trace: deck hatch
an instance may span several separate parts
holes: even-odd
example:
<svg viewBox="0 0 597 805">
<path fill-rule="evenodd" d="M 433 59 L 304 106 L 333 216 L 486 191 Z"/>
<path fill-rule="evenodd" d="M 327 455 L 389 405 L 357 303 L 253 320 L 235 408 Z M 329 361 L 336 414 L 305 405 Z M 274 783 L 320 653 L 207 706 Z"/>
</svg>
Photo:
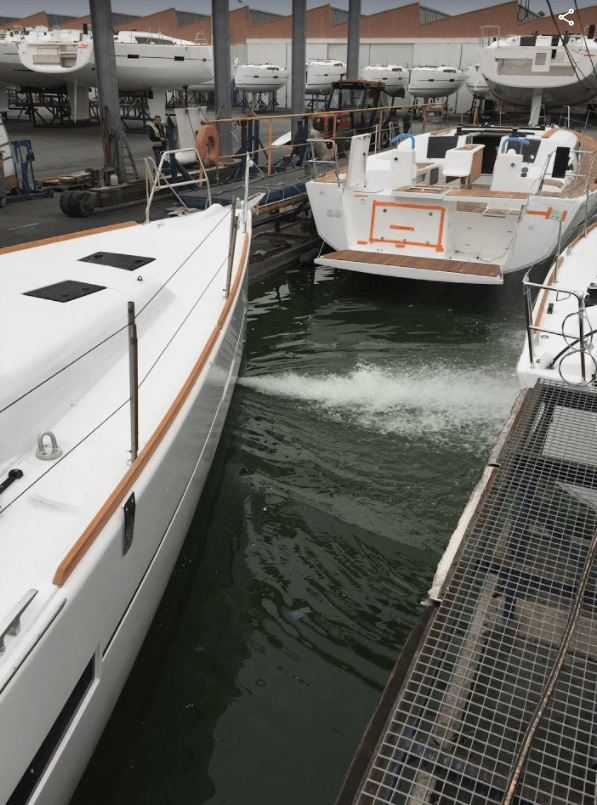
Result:
<svg viewBox="0 0 597 805">
<path fill-rule="evenodd" d="M 68 280 L 46 286 L 23 293 L 30 296 L 64 303 L 78 299 L 105 289 L 105 287 L 73 280 Z"/>
<path fill-rule="evenodd" d="M 98 252 L 80 259 L 80 261 L 119 268 L 130 271 L 140 268 L 155 260 L 155 258 L 135 255 L 117 253 L 103 252 Z"/>
<path fill-rule="evenodd" d="M 520 804 L 581 805 L 594 800 L 596 791 L 597 653 L 597 571 L 592 561 L 597 529 L 597 390 L 541 381 L 526 394 L 491 468 L 492 472 L 468 522 L 458 554 L 438 596 L 442 600 L 414 653 L 413 663 L 392 708 L 355 803 L 463 805 L 511 802 Z M 519 779 L 515 772 L 523 764 Z"/>
</svg>

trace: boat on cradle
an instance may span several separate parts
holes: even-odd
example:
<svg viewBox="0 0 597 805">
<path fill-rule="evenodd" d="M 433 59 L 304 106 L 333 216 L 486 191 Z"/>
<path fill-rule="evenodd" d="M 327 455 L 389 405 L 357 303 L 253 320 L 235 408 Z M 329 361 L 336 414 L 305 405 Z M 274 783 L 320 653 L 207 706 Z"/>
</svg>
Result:
<svg viewBox="0 0 597 805">
<path fill-rule="evenodd" d="M 5 332 L 0 434 L 2 459 L 0 557 L 3 574 L 0 595 L 0 801 L 62 805 L 68 802 L 123 686 L 159 602 L 188 529 L 222 430 L 239 369 L 245 331 L 248 256 L 251 233 L 251 207 L 260 197 L 229 206 L 211 205 L 208 209 L 141 224 L 122 224 L 27 247 L 9 247 L 0 254 Z"/>
<path fill-rule="evenodd" d="M 346 74 L 346 64 L 335 60 L 308 60 L 305 65 L 306 75 L 306 81 L 305 90 L 307 94 L 316 95 L 331 92 L 334 82 L 341 80 Z M 266 77 L 260 89 L 245 89 L 247 83 L 252 84 L 251 78 L 247 78 L 249 68 L 259 67 L 263 71 L 264 67 L 280 70 L 280 75 L 284 75 L 284 82 L 280 81 L 280 85 L 286 84 L 290 77 L 290 72 L 272 65 L 242 65 L 242 72 L 241 76 L 242 86 L 235 80 L 236 86 L 243 91 L 256 93 L 275 91 L 271 89 L 264 89 L 265 82 L 271 77 Z M 213 91 L 215 87 L 213 77 L 208 82 L 194 83 L 188 87 L 189 90 L 201 92 Z M 252 73 L 261 81 L 261 77 L 258 72 Z M 258 83 L 255 78 L 254 83 Z"/>
<path fill-rule="evenodd" d="M 5 36 L 0 39 L 0 84 L 49 88 L 74 83 L 93 87 L 97 86 L 92 34 L 77 30 L 52 30 L 37 28 L 20 35 Z M 156 33 L 133 31 L 118 31 L 114 36 L 117 81 L 119 92 L 130 93 L 155 89 L 178 89 L 193 83 L 203 83 L 213 78 L 213 51 L 211 46 L 169 37 Z"/>
<path fill-rule="evenodd" d="M 320 60 L 307 60 L 305 66 L 306 71 L 305 88 L 306 93 L 315 94 L 330 92 L 333 86 L 333 83 L 339 81 L 346 76 L 346 64 L 340 61 L 329 59 L 322 59 Z"/>
<path fill-rule="evenodd" d="M 465 68 L 465 86 L 471 93 L 475 99 L 484 99 L 488 96 L 490 89 L 486 79 L 480 68 L 480 64 L 475 64 Z"/>
<path fill-rule="evenodd" d="M 591 36 L 565 34 L 561 36 L 542 35 L 498 37 L 480 51 L 481 69 L 490 88 L 498 99 L 513 105 L 531 107 L 530 123 L 538 122 L 541 105 L 548 107 L 560 107 L 586 103 L 597 95 L 597 74 L 594 63 L 597 58 L 597 44 Z"/>
<path fill-rule="evenodd" d="M 597 207 L 597 140 L 580 133 L 554 127 L 510 129 L 484 126 L 458 127 L 415 136 L 408 134 L 398 135 L 395 148 L 369 155 L 369 135 L 358 135 L 352 141 L 348 166 L 317 175 L 305 185 L 319 235 L 334 251 L 315 260 L 317 264 L 374 274 L 437 281 L 480 284 L 501 284 L 506 273 L 549 264 L 559 245 L 569 243 L 595 214 Z"/>
<path fill-rule="evenodd" d="M 420 66 L 411 69 L 407 88 L 410 95 L 417 100 L 425 100 L 445 98 L 458 91 L 465 82 L 466 76 L 464 72 L 453 67 L 447 66 Z"/>
<path fill-rule="evenodd" d="M 595 269 L 595 253 L 597 249 L 597 223 L 584 232 L 555 260 L 543 282 L 531 281 L 529 274 L 523 279 L 527 316 L 527 335 L 517 367 L 517 374 L 522 388 L 532 387 L 539 378 L 560 381 L 573 385 L 597 386 L 597 273 Z"/>
<path fill-rule="evenodd" d="M 258 64 L 236 65 L 234 68 L 233 75 L 236 87 L 243 92 L 255 94 L 275 92 L 287 84 L 289 77 L 289 72 L 281 67 L 269 63 L 267 64 Z"/>
<path fill-rule="evenodd" d="M 409 74 L 407 69 L 401 66 L 392 64 L 386 65 L 370 65 L 362 69 L 360 73 L 360 78 L 365 80 L 384 83 L 384 92 L 391 97 L 404 97 L 409 78 Z"/>
</svg>

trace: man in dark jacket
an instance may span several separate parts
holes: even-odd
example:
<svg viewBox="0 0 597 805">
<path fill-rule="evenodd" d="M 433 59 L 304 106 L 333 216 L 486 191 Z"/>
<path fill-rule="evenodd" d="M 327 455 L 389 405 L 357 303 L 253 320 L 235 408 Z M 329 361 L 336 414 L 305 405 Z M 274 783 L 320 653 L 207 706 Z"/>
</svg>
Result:
<svg viewBox="0 0 597 805">
<path fill-rule="evenodd" d="M 148 124 L 148 135 L 151 142 L 156 165 L 159 165 L 160 159 L 163 151 L 167 149 L 167 138 L 166 127 L 164 126 L 160 115 L 156 115 L 153 121 Z"/>
</svg>

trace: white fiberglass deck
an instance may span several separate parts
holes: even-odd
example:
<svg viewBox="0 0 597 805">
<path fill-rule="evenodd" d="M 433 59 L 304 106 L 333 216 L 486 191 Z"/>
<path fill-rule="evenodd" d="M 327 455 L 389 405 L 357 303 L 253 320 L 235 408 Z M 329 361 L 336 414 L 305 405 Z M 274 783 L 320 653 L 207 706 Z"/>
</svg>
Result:
<svg viewBox="0 0 597 805">
<path fill-rule="evenodd" d="M 129 391 L 127 302 L 134 301 L 139 331 L 140 441 L 142 446 L 170 405 L 170 383 L 181 388 L 192 367 L 191 352 L 174 351 L 168 347 L 185 329 L 185 321 L 201 310 L 200 324 L 187 334 L 196 344 L 207 343 L 220 315 L 226 278 L 230 209 L 215 206 L 204 213 L 120 229 L 0 255 L 0 273 L 3 289 L 0 309 L 3 322 L 2 387 L 0 394 L 0 482 L 16 467 L 25 474 L 1 494 L 0 567 L 4 568 L 0 590 L 0 622 L 31 587 L 40 591 L 32 611 L 57 592 L 52 581 L 59 565 L 130 464 Z M 64 282 L 81 283 L 83 297 L 62 303 L 28 293 Z M 64 454 L 60 461 L 41 461 L 34 456 L 38 434 L 46 430 L 53 431 Z M 137 271 L 116 267 L 119 255 L 150 261 Z M 184 267 L 200 249 L 201 259 L 191 272 Z M 100 263 L 103 254 L 111 264 Z M 105 449 L 113 439 L 113 451 Z M 85 261 L 95 254 L 97 261 Z"/>
</svg>

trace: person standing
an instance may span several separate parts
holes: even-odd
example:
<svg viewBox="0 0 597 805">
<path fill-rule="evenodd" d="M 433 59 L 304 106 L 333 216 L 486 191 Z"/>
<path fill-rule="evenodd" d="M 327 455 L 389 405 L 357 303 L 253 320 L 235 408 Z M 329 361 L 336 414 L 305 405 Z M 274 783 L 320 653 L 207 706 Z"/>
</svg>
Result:
<svg viewBox="0 0 597 805">
<path fill-rule="evenodd" d="M 154 158 L 156 165 L 159 165 L 162 154 L 167 148 L 167 135 L 165 126 L 160 115 L 156 115 L 153 121 L 148 124 L 148 135 L 152 145 Z"/>
</svg>

